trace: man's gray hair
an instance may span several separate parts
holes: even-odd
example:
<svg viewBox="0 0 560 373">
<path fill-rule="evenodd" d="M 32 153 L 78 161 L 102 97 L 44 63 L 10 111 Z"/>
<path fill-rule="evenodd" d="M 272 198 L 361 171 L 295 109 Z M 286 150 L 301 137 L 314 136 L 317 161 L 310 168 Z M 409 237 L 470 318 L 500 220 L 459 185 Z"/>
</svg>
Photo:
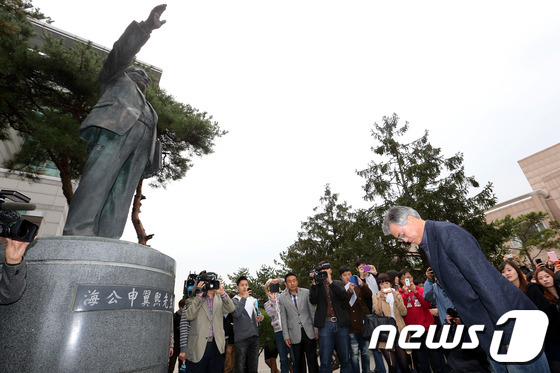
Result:
<svg viewBox="0 0 560 373">
<path fill-rule="evenodd" d="M 393 206 L 385 213 L 383 222 L 382 227 L 383 232 L 386 236 L 390 234 L 390 229 L 389 224 L 395 224 L 401 226 L 407 225 L 407 217 L 412 216 L 421 219 L 421 218 L 417 211 L 409 207 L 405 206 Z"/>
</svg>

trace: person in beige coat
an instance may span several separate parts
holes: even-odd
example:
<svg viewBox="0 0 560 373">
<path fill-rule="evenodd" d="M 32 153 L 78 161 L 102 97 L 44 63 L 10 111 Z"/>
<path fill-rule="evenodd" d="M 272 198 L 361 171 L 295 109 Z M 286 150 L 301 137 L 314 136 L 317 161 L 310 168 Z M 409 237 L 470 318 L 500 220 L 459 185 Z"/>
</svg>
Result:
<svg viewBox="0 0 560 373">
<path fill-rule="evenodd" d="M 224 315 L 231 313 L 236 309 L 232 301 L 225 292 L 221 283 L 219 289 L 215 290 L 208 290 L 206 296 L 201 293 L 187 300 L 186 308 L 184 314 L 186 320 L 190 322 L 189 336 L 186 347 L 186 356 L 184 350 L 179 356 L 182 360 L 185 356 L 188 373 L 199 372 L 206 372 L 210 373 L 223 372 L 225 360 L 225 335 L 223 323 Z M 198 288 L 203 288 L 205 284 L 202 281 L 198 283 Z"/>
<path fill-rule="evenodd" d="M 373 306 L 375 314 L 379 316 L 390 316 L 395 319 L 399 333 L 406 326 L 403 318 L 407 313 L 407 309 L 399 292 L 395 290 L 391 287 L 390 277 L 385 273 L 378 275 L 378 281 L 380 290 L 373 298 Z M 399 347 L 396 342 L 393 349 L 387 349 L 384 342 L 379 342 L 378 346 L 386 360 L 390 373 L 396 373 L 399 367 L 402 373 L 408 373 L 412 372 L 411 365 L 410 352 Z"/>
</svg>

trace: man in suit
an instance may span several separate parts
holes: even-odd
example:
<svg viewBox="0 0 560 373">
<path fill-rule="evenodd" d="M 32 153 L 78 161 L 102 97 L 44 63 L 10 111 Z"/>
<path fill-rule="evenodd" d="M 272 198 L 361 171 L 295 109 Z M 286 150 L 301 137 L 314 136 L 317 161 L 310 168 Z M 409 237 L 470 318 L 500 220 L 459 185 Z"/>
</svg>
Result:
<svg viewBox="0 0 560 373">
<path fill-rule="evenodd" d="M 218 290 L 205 290 L 207 287 L 207 281 L 198 281 L 197 282 L 197 295 L 187 300 L 186 308 L 184 314 L 185 319 L 190 322 L 189 336 L 185 350 L 183 346 L 179 359 L 187 359 L 186 366 L 188 373 L 195 373 L 206 372 L 210 373 L 223 372 L 225 360 L 225 350 L 226 346 L 223 319 L 225 314 L 232 313 L 235 309 L 233 302 L 226 294 L 221 283 Z M 199 275 L 199 280 L 204 274 L 208 275 L 208 273 L 204 272 Z"/>
<path fill-rule="evenodd" d="M 316 271 L 326 273 L 325 278 L 317 283 L 315 279 L 312 280 L 312 285 L 310 289 L 310 302 L 318 307 L 317 308 L 314 319 L 314 326 L 318 329 L 318 333 L 320 352 L 320 372 L 325 373 L 332 371 L 331 365 L 333 352 L 335 347 L 340 361 L 341 373 L 346 373 L 351 372 L 351 368 L 349 354 L 349 336 L 350 318 L 345 308 L 346 300 L 346 291 L 341 280 L 332 280 L 332 270 L 329 263 L 322 261 Z"/>
<path fill-rule="evenodd" d="M 424 221 L 413 208 L 402 206 L 394 206 L 386 212 L 382 228 L 385 234 L 391 234 L 400 241 L 416 244 L 425 251 L 433 271 L 460 315 L 462 320 L 467 326 L 476 325 L 484 325 L 484 331 L 478 334 L 481 346 L 489 356 L 489 360 L 496 372 L 549 372 L 546 358 L 542 352 L 535 360 L 528 363 L 499 363 L 490 358 L 490 346 L 498 319 L 508 311 L 517 310 L 537 310 L 529 298 L 503 276 L 489 263 L 475 238 L 463 228 L 448 222 Z M 513 323 L 504 324 L 500 349 L 500 353 L 506 352 L 513 330 Z"/>
<path fill-rule="evenodd" d="M 283 337 L 287 346 L 293 352 L 292 361 L 293 361 L 294 373 L 306 373 L 306 359 L 309 373 L 317 373 L 319 369 L 317 361 L 316 348 L 317 331 L 313 328 L 313 320 L 315 313 L 315 308 L 309 301 L 309 289 L 298 288 L 298 281 L 297 277 L 294 273 L 290 272 L 285 275 L 285 282 L 288 291 L 281 294 L 278 301 L 279 305 Z"/>
<path fill-rule="evenodd" d="M 161 150 L 156 138 L 158 117 L 152 106 L 146 101 L 145 92 L 150 80 L 145 71 L 138 67 L 130 66 L 136 55 L 149 38 L 152 30 L 157 29 L 166 22 L 159 19 L 167 5 L 159 5 L 152 10 L 147 20 L 139 23 L 133 21 L 114 45 L 98 75 L 100 99 L 79 128 L 79 136 L 88 142 L 88 159 L 83 171 L 79 186 L 73 196 L 64 230 L 64 235 L 99 236 L 119 239 L 124 229 L 133 194 L 141 177 L 151 177 L 161 169 Z"/>
</svg>

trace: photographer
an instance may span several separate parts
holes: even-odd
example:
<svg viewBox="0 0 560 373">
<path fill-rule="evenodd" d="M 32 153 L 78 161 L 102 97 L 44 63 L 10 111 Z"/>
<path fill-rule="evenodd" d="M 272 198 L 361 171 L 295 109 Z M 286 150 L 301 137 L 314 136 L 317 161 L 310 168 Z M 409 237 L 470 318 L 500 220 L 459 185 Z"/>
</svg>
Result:
<svg viewBox="0 0 560 373">
<path fill-rule="evenodd" d="M 349 358 L 349 334 L 350 318 L 345 308 L 346 298 L 346 291 L 341 280 L 332 280 L 332 270 L 329 263 L 322 261 L 312 274 L 309 275 L 313 277 L 310 292 L 310 300 L 311 304 L 317 305 L 314 321 L 314 326 L 318 328 L 318 332 L 320 349 L 320 372 L 331 372 L 331 366 L 333 351 L 336 346 L 341 366 L 341 373 L 351 372 L 351 368 Z"/>
<path fill-rule="evenodd" d="M 194 293 L 195 295 L 187 300 L 184 316 L 186 320 L 190 322 L 189 336 L 186 347 L 182 347 L 180 359 L 187 359 L 186 365 L 188 373 L 207 372 L 222 372 L 224 368 L 225 355 L 225 336 L 223 324 L 223 318 L 225 314 L 233 312 L 235 307 L 232 301 L 225 292 L 222 285 L 217 279 L 217 274 L 202 271 L 197 278 L 197 287 Z"/>
<path fill-rule="evenodd" d="M 347 294 L 346 305 L 351 322 L 349 330 L 350 342 L 351 365 L 354 373 L 360 373 L 360 359 L 362 366 L 362 372 L 366 373 L 370 373 L 370 359 L 369 357 L 370 351 L 368 347 L 369 343 L 362 337 L 365 314 L 366 315 L 371 313 L 366 304 L 366 299 L 372 299 L 372 293 L 366 281 L 362 281 L 358 276 L 353 276 L 350 267 L 342 265 L 339 269 L 339 273 Z"/>
<path fill-rule="evenodd" d="M 453 304 L 445 292 L 445 291 L 441 285 L 437 280 L 435 274 L 430 266 L 426 271 L 426 277 L 427 279 L 424 283 L 424 291 L 423 296 L 425 300 L 431 303 L 435 303 L 437 307 L 438 312 L 438 316 L 442 325 L 446 324 L 446 311 L 450 308 L 454 308 Z"/>
<path fill-rule="evenodd" d="M 23 256 L 30 242 L 25 242 L 12 239 L 6 238 L 7 244 L 5 250 L 5 261 L 2 267 L 0 281 L 0 304 L 8 304 L 13 303 L 20 299 L 26 287 L 26 278 L 27 268 Z"/>
<path fill-rule="evenodd" d="M 284 279 L 278 278 L 276 279 L 269 279 L 265 284 L 265 288 L 268 298 L 268 299 L 264 306 L 266 313 L 270 316 L 272 325 L 274 332 L 275 342 L 280 359 L 281 373 L 289 373 L 290 361 L 289 363 L 288 352 L 290 350 L 290 355 L 294 356 L 291 351 L 285 344 L 282 330 L 283 326 L 281 322 L 280 308 L 278 299 L 281 293 L 279 287 L 280 283 L 284 283 Z"/>
<path fill-rule="evenodd" d="M 405 326 L 404 317 L 408 313 L 403 299 L 399 292 L 393 288 L 394 280 L 386 273 L 381 273 L 378 277 L 380 291 L 374 297 L 373 305 L 375 314 L 381 316 L 394 317 L 399 334 Z M 390 373 L 395 373 L 399 371 L 402 373 L 408 373 L 412 372 L 412 362 L 410 357 L 411 351 L 402 349 L 397 343 L 392 349 L 386 349 L 386 342 L 379 342 L 379 348 L 385 358 Z"/>
<path fill-rule="evenodd" d="M 438 373 L 445 371 L 443 356 L 440 350 L 429 349 L 426 344 L 427 333 L 430 326 L 434 324 L 434 318 L 430 311 L 431 303 L 424 299 L 424 293 L 425 289 L 418 287 L 414 284 L 414 279 L 409 269 L 402 269 L 399 273 L 399 279 L 403 288 L 399 291 L 407 308 L 407 313 L 404 319 L 406 325 L 420 325 L 424 327 L 425 331 L 420 337 L 412 338 L 412 342 L 420 342 L 420 349 L 413 349 L 412 354 L 415 368 L 418 372 L 425 373 L 435 372 Z"/>
</svg>

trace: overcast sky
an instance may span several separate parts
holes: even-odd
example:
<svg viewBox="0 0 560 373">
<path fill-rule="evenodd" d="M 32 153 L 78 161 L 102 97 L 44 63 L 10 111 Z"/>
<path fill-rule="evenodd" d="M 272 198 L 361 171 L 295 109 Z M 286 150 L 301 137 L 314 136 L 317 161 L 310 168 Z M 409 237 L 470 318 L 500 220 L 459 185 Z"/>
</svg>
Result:
<svg viewBox="0 0 560 373">
<path fill-rule="evenodd" d="M 141 219 L 148 233 L 155 233 L 150 245 L 177 260 L 176 293 L 178 297 L 189 271 L 213 270 L 224 277 L 244 266 L 254 272 L 263 264 L 271 264 L 296 238 L 302 221 L 312 214 L 327 184 L 353 207 L 364 207 L 362 181 L 354 171 L 365 168 L 372 157 L 371 125 L 394 113 L 410 123 L 409 140 L 420 137 L 427 128 L 432 145 L 442 148 L 446 156 L 463 151 L 467 174 L 476 176 L 481 185 L 491 181 L 500 202 L 531 191 L 516 161 L 558 143 L 560 71 L 560 3 L 553 1 L 528 2 L 514 1 L 489 2 L 407 1 L 199 1 L 171 0 L 162 18 L 168 22 L 154 33 L 137 58 L 164 69 L 160 85 L 178 100 L 210 113 L 229 134 L 216 141 L 215 153 L 195 160 L 195 166 L 182 181 L 171 183 L 166 190 L 145 190 Z M 132 20 L 143 21 L 158 2 L 139 0 L 98 1 L 32 0 L 54 22 L 53 26 L 110 48 Z M 136 241 L 135 229 L 129 224 L 122 239 Z"/>
</svg>

